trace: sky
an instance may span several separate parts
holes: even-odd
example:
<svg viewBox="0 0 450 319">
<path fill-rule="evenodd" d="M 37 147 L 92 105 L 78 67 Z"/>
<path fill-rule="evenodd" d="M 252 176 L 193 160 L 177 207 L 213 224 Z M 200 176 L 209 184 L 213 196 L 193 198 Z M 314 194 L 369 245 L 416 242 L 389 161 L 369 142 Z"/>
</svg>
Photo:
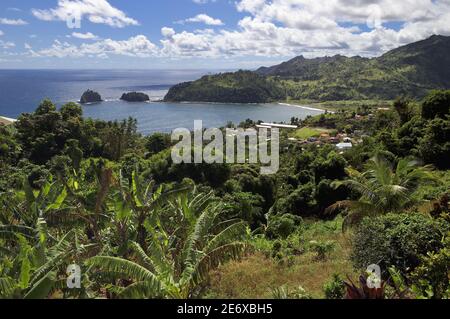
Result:
<svg viewBox="0 0 450 319">
<path fill-rule="evenodd" d="M 370 57 L 380 55 L 389 50 L 405 44 L 424 39 L 434 34 L 450 35 L 450 0 L 215 0 L 0 0 L 0 68 L 45 69 L 51 68 L 70 69 L 234 69 L 242 68 L 247 69 L 276 64 L 299 55 L 307 57 L 328 56 L 339 54 L 350 56 L 357 55 Z"/>
</svg>

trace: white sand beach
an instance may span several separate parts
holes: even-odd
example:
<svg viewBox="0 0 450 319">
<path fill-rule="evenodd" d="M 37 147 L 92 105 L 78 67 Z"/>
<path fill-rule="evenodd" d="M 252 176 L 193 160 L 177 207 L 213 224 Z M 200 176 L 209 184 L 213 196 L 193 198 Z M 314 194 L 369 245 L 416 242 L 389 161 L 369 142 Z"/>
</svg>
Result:
<svg viewBox="0 0 450 319">
<path fill-rule="evenodd" d="M 312 108 L 314 107 L 300 105 L 285 103 L 277 103 L 280 105 L 296 107 L 305 109 L 309 110 L 318 111 L 325 113 L 326 111 L 327 110 L 316 108 Z M 335 112 L 329 111 L 327 112 L 332 114 Z"/>
</svg>

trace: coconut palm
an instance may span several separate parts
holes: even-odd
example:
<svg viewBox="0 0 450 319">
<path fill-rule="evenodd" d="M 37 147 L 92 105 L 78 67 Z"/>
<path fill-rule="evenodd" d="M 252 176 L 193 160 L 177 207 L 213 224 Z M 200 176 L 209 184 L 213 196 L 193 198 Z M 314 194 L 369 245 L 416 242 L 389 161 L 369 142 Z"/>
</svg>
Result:
<svg viewBox="0 0 450 319">
<path fill-rule="evenodd" d="M 344 222 L 344 227 L 353 224 L 358 223 L 364 216 L 385 214 L 392 212 L 400 212 L 411 207 L 417 203 L 413 195 L 420 186 L 429 183 L 436 183 L 435 179 L 431 173 L 431 166 L 419 166 L 419 161 L 408 158 L 400 159 L 395 167 L 381 156 L 376 156 L 367 163 L 365 172 L 360 172 L 353 169 L 347 169 L 347 173 L 351 178 L 347 180 L 334 183 L 335 187 L 345 186 L 361 196 L 356 200 L 347 200 L 338 202 L 328 208 L 328 213 L 339 208 L 346 208 L 349 213 Z"/>
<path fill-rule="evenodd" d="M 239 257 L 245 247 L 244 243 L 240 241 L 246 230 L 246 225 L 243 221 L 226 219 L 227 210 L 222 204 L 212 200 L 212 194 L 189 197 L 185 194 L 181 194 L 165 209 L 159 209 L 155 211 L 153 216 L 147 220 L 147 227 L 151 229 L 148 233 L 148 245 L 144 247 L 134 241 L 131 245 L 133 249 L 133 258 L 125 259 L 108 256 L 99 256 L 91 258 L 87 264 L 101 270 L 102 276 L 107 276 L 113 279 L 121 279 L 120 283 L 126 283 L 125 287 L 117 287 L 119 298 L 168 298 L 183 299 L 195 297 L 198 293 L 199 286 L 206 278 L 210 270 L 227 260 Z"/>
</svg>

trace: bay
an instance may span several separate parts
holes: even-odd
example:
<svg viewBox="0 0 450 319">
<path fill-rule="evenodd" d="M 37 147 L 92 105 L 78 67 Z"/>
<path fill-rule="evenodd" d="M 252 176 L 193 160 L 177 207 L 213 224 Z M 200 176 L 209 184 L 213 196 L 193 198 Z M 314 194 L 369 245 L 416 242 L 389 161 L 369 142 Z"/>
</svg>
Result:
<svg viewBox="0 0 450 319">
<path fill-rule="evenodd" d="M 215 103 L 176 103 L 156 102 L 162 99 L 172 85 L 186 81 L 194 80 L 204 75 L 218 72 L 213 70 L 0 70 L 0 115 L 9 117 L 16 118 L 22 113 L 33 112 L 44 98 L 49 98 L 59 107 L 65 103 L 72 101 L 78 101 L 84 91 L 90 89 L 99 92 L 105 101 L 101 103 L 82 106 L 84 116 L 104 120 L 122 120 L 131 116 L 138 120 L 138 128 L 141 133 L 148 134 L 155 132 L 169 132 L 176 128 L 193 128 L 194 120 L 202 120 L 204 127 L 220 127 L 231 121 L 236 124 L 247 119 L 258 120 L 269 122 L 289 121 L 291 117 L 305 118 L 309 115 L 317 115 L 323 111 L 278 104 L 237 104 Z M 149 95 L 153 102 L 141 103 L 130 103 L 119 100 L 123 92 L 136 91 L 143 92 Z"/>
</svg>

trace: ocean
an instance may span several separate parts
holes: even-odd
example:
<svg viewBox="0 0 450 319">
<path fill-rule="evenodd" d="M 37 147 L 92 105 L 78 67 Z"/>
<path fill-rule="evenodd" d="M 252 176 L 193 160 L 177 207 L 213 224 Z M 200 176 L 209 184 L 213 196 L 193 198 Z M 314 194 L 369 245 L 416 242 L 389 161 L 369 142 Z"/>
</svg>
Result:
<svg viewBox="0 0 450 319">
<path fill-rule="evenodd" d="M 16 118 L 22 113 L 33 112 L 44 98 L 49 98 L 59 107 L 70 101 L 77 102 L 85 90 L 91 89 L 100 93 L 105 101 L 101 103 L 83 106 L 83 113 L 85 117 L 106 120 L 118 120 L 125 119 L 130 116 L 138 119 L 138 128 L 141 133 L 148 134 L 155 132 L 169 132 L 176 128 L 193 128 L 194 120 L 202 120 L 204 127 L 221 127 L 230 121 L 236 124 L 248 119 L 270 122 L 288 121 L 293 116 L 301 118 L 322 113 L 322 111 L 286 105 L 272 104 L 234 104 L 212 103 L 171 103 L 159 102 L 164 96 L 172 85 L 186 81 L 194 80 L 206 74 L 216 72 L 201 70 L 0 70 L 0 116 Z M 128 103 L 119 99 L 122 93 L 131 91 L 143 92 L 149 95 L 152 101 L 148 103 Z"/>
</svg>

